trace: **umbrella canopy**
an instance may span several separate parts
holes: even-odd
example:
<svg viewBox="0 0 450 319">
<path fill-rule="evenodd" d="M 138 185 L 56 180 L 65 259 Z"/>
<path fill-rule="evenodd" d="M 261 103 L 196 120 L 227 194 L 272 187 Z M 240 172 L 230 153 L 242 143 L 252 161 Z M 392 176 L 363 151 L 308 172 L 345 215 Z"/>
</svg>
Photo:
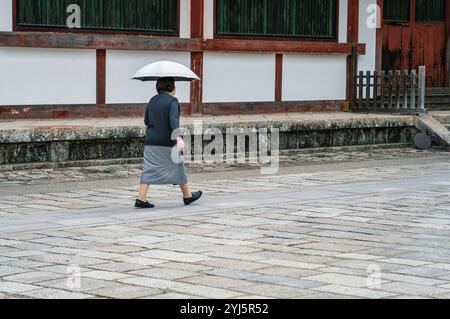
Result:
<svg viewBox="0 0 450 319">
<path fill-rule="evenodd" d="M 179 63 L 172 62 L 168 61 L 162 61 L 147 65 L 140 69 L 132 78 L 132 79 L 144 81 L 156 81 L 160 78 L 167 77 L 172 77 L 176 81 L 191 81 L 200 80 L 200 78 L 192 71 L 187 67 Z"/>
</svg>

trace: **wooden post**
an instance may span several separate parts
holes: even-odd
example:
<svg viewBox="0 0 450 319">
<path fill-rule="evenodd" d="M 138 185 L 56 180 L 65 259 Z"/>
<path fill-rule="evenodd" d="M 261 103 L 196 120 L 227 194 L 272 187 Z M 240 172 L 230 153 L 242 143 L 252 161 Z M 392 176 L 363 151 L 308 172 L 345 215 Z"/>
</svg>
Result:
<svg viewBox="0 0 450 319">
<path fill-rule="evenodd" d="M 388 108 L 390 109 L 392 108 L 392 104 L 393 88 L 392 82 L 393 78 L 393 72 L 391 69 L 388 73 Z"/>
<path fill-rule="evenodd" d="M 191 52 L 191 68 L 199 77 L 201 81 L 195 81 L 191 83 L 190 103 L 191 105 L 191 115 L 202 115 L 203 111 L 203 93 L 202 83 L 203 79 L 203 52 Z M 203 41 L 204 35 L 204 0 L 191 0 L 191 38 L 202 39 Z"/>
<path fill-rule="evenodd" d="M 358 101 L 359 107 L 362 108 L 363 106 L 363 99 L 364 79 L 364 75 L 363 71 L 359 71 L 358 82 L 359 82 L 358 87 L 359 92 Z"/>
<path fill-rule="evenodd" d="M 276 58 L 275 77 L 275 101 L 280 102 L 282 101 L 282 88 L 283 68 L 283 54 L 276 54 Z"/>
<path fill-rule="evenodd" d="M 409 73 L 408 71 L 404 71 L 403 74 L 403 109 L 410 109 L 409 105 L 408 104 L 408 93 L 409 77 Z"/>
<path fill-rule="evenodd" d="M 347 42 L 352 44 L 354 48 L 358 44 L 359 36 L 359 0 L 348 0 L 348 8 L 347 6 L 348 14 L 347 37 Z M 357 72 L 357 54 L 356 50 L 352 50 L 352 55 L 347 57 L 347 82 L 346 97 L 347 101 L 352 101 L 352 96 L 357 93 L 354 91 L 354 85 L 353 81 L 356 76 Z"/>
<path fill-rule="evenodd" d="M 191 115 L 200 115 L 203 113 L 202 100 L 202 94 L 203 88 L 202 90 L 203 68 L 203 52 L 191 52 L 191 69 L 198 75 L 201 80 L 199 81 L 195 81 L 191 83 L 191 92 L 190 96 L 191 108 Z"/>
<path fill-rule="evenodd" d="M 446 35 L 446 51 L 445 55 L 446 59 L 445 64 L 446 62 L 445 75 L 445 85 L 446 87 L 450 87 L 450 0 L 445 0 L 445 15 Z"/>
<path fill-rule="evenodd" d="M 380 24 L 376 31 L 376 69 L 377 71 L 381 71 L 382 67 L 382 57 L 383 35 L 383 27 L 384 19 L 383 15 L 384 7 L 384 0 L 377 0 L 378 10 L 380 10 L 376 13 L 378 14 L 377 19 Z"/>
<path fill-rule="evenodd" d="M 395 103 L 395 107 L 396 109 L 400 109 L 400 101 L 401 83 L 401 71 L 399 70 L 398 69 L 395 73 L 396 88 Z"/>
<path fill-rule="evenodd" d="M 413 70 L 411 72 L 411 107 L 412 109 L 416 109 L 416 85 L 417 77 L 416 72 L 417 71 Z"/>
<path fill-rule="evenodd" d="M 381 85 L 380 92 L 381 90 L 380 95 L 381 95 L 380 100 L 381 100 L 380 104 L 381 108 L 385 108 L 386 107 L 385 102 L 385 83 L 386 75 L 384 70 L 382 71 L 381 72 L 381 80 L 380 87 Z"/>
<path fill-rule="evenodd" d="M 418 108 L 419 106 L 419 110 L 424 111 L 425 109 L 425 96 L 426 80 L 425 75 L 426 77 L 425 70 L 425 66 L 420 66 L 419 69 L 419 81 L 418 88 L 419 94 L 418 98 L 419 102 Z"/>
<path fill-rule="evenodd" d="M 351 82 L 352 88 L 350 88 L 350 98 L 352 102 L 352 107 L 357 107 L 357 70 L 358 60 L 357 49 L 355 45 L 352 48 L 352 57 L 353 57 L 350 62 L 352 63 L 351 70 Z"/>
<path fill-rule="evenodd" d="M 366 97 L 366 108 L 370 109 L 371 105 L 371 71 L 366 71 L 366 93 L 365 91 Z"/>
<path fill-rule="evenodd" d="M 106 50 L 102 49 L 98 49 L 100 50 L 96 50 L 96 102 L 97 106 L 101 106 L 105 105 L 106 101 Z"/>
<path fill-rule="evenodd" d="M 379 84 L 378 86 L 379 73 L 378 71 L 374 71 L 373 94 L 372 107 L 375 109 L 379 108 L 378 97 L 378 90 Z"/>
</svg>

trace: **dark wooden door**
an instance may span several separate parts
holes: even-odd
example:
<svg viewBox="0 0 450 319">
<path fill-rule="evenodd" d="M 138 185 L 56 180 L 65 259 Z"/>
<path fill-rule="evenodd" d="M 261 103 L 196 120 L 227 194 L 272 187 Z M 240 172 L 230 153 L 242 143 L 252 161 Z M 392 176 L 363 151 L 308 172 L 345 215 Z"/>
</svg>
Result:
<svg viewBox="0 0 450 319">
<path fill-rule="evenodd" d="M 446 83 L 445 55 L 446 47 L 445 0 L 384 0 L 384 19 L 382 33 L 383 40 L 382 55 L 382 68 L 385 70 L 397 69 L 398 70 L 406 70 L 417 69 L 420 65 L 425 65 L 427 74 L 426 83 L 427 87 L 444 87 Z"/>
</svg>

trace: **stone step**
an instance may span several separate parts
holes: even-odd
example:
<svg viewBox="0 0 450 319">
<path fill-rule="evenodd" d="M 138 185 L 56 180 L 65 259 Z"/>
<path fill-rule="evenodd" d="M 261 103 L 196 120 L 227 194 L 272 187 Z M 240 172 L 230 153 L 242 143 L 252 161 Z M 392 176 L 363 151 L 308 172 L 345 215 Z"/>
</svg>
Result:
<svg viewBox="0 0 450 319">
<path fill-rule="evenodd" d="M 441 94 L 450 94 L 450 88 L 427 88 L 426 91 L 426 95 Z"/>
<path fill-rule="evenodd" d="M 426 103 L 426 109 L 430 111 L 449 111 L 450 109 L 450 104 L 430 104 Z"/>
<path fill-rule="evenodd" d="M 440 96 L 426 96 L 426 103 L 446 104 L 450 104 L 450 95 L 444 95 Z"/>
<path fill-rule="evenodd" d="M 447 116 L 447 114 L 433 114 L 434 117 L 442 124 L 446 126 L 450 126 L 450 112 Z"/>
<path fill-rule="evenodd" d="M 426 91 L 426 95 L 425 100 L 426 108 L 431 111 L 448 110 L 450 110 L 450 89 L 448 88 L 428 88 Z"/>
</svg>

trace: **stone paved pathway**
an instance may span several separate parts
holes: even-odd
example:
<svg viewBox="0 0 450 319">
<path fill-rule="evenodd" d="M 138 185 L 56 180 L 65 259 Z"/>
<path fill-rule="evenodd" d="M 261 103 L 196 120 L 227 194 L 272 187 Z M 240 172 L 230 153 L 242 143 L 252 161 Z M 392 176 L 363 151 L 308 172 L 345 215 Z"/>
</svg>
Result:
<svg viewBox="0 0 450 319">
<path fill-rule="evenodd" d="M 28 192 L 24 196 L 0 195 L 0 298 L 271 298 L 450 298 L 450 157 L 446 155 L 429 162 L 404 164 L 396 160 L 387 165 L 376 165 L 367 162 L 366 167 L 320 170 L 305 172 L 292 168 L 272 177 L 255 174 L 213 175 L 210 179 L 193 177 L 193 188 L 207 190 L 204 200 L 197 205 L 182 207 L 175 187 L 154 187 L 151 198 L 159 205 L 153 211 L 141 211 L 130 208 L 137 188 L 120 181 L 111 181 L 107 188 L 74 188 L 69 193 L 40 191 Z"/>
<path fill-rule="evenodd" d="M 24 185 L 34 185 L 46 183 L 84 181 L 106 179 L 135 177 L 140 175 L 142 159 L 130 159 L 126 161 L 131 163 L 114 163 L 118 161 L 112 160 L 110 165 L 90 165 L 87 161 L 84 166 L 72 167 L 38 168 L 30 168 L 26 165 L 21 169 L 10 169 L 2 171 L 2 166 L 0 166 L 0 189 L 13 186 Z M 358 162 L 370 160 L 383 160 L 425 157 L 435 154 L 450 154 L 436 150 L 422 151 L 408 147 L 397 147 L 383 148 L 375 147 L 371 149 L 354 147 L 347 148 L 329 149 L 319 151 L 285 152 L 280 157 L 280 161 L 283 166 L 313 165 L 330 163 L 349 162 Z M 195 164 L 187 164 L 188 170 L 192 173 L 226 171 L 232 171 L 246 167 L 246 168 L 258 166 L 257 164 L 236 165 L 214 164 L 201 165 Z M 37 164 L 37 166 L 41 166 L 45 164 Z"/>
</svg>

